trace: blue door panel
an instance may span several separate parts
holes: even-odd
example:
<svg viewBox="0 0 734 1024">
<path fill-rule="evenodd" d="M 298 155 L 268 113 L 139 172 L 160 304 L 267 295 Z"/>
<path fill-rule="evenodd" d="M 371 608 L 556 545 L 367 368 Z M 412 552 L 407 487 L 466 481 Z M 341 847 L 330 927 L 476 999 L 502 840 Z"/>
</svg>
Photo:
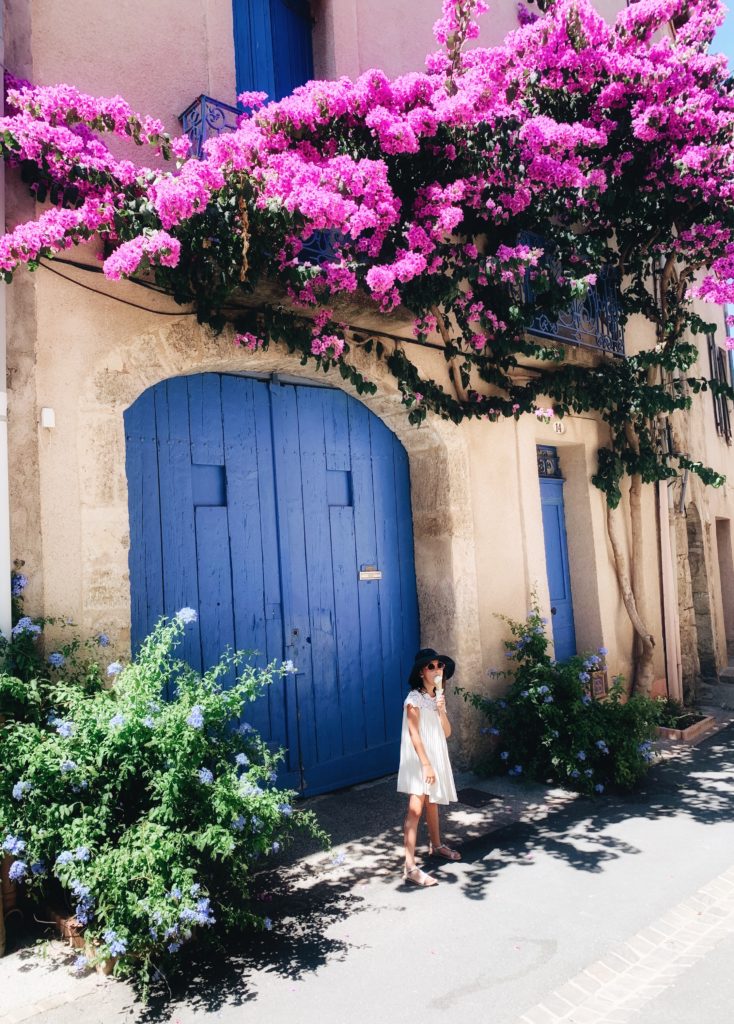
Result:
<svg viewBox="0 0 734 1024">
<path fill-rule="evenodd" d="M 572 601 L 563 498 L 563 480 L 554 478 L 540 478 L 542 516 L 549 592 L 552 608 L 552 627 L 556 660 L 564 660 L 576 653 L 576 643 Z"/>
<path fill-rule="evenodd" d="M 204 374 L 165 382 L 147 391 L 125 414 L 131 538 L 130 561 L 133 647 L 137 648 L 161 613 L 172 614 L 186 604 L 199 610 L 199 622 L 186 628 L 184 657 L 198 669 L 213 664 L 226 646 L 249 650 L 258 666 L 291 658 L 298 672 L 277 680 L 242 712 L 272 746 L 287 751 L 279 782 L 306 793 L 323 792 L 395 770 L 405 678 L 419 640 L 407 455 L 392 433 L 357 400 L 330 389 L 265 383 L 241 377 Z M 359 581 L 359 569 L 377 566 L 383 573 L 380 581 Z"/>
<path fill-rule="evenodd" d="M 233 21 L 236 68 L 236 86 L 238 95 L 245 91 L 264 91 L 272 101 L 288 95 L 297 87 L 313 78 L 311 15 L 309 4 L 304 0 L 233 0 Z"/>
</svg>

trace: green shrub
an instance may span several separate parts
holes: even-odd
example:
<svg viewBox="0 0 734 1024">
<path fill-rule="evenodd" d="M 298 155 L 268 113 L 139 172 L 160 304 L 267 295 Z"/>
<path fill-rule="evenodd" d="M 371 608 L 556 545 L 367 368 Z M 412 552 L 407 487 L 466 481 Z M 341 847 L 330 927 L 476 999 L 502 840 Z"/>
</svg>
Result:
<svg viewBox="0 0 734 1024">
<path fill-rule="evenodd" d="M 42 684 L 22 683 L 30 713 L 0 725 L 0 845 L 16 858 L 11 871 L 31 895 L 74 913 L 98 958 L 116 957 L 115 972 L 132 975 L 146 985 L 153 967 L 170 969 L 182 944 L 194 939 L 202 943 L 244 926 L 271 927 L 249 907 L 252 876 L 301 828 L 328 844 L 312 813 L 292 809 L 292 792 L 276 788 L 276 771 L 283 754 L 273 753 L 241 715 L 266 684 L 280 682 L 287 666 L 256 669 L 242 652 L 226 653 L 218 664 L 201 676 L 173 655 L 188 622 L 196 615 L 186 608 L 171 620 L 161 620 L 130 665 L 109 665 L 110 686 L 87 665 L 67 678 L 62 664 Z"/>
<path fill-rule="evenodd" d="M 492 671 L 490 676 L 512 680 L 504 696 L 492 698 L 458 689 L 462 696 L 486 716 L 490 724 L 480 731 L 493 737 L 489 754 L 478 764 L 479 770 L 554 782 L 584 793 L 602 793 L 609 784 L 632 789 L 645 774 L 653 758 L 652 745 L 660 710 L 656 701 L 638 695 L 625 700 L 623 680 L 617 676 L 605 700 L 594 699 L 588 691 L 592 672 L 603 669 L 606 652 L 602 647 L 595 655 L 575 656 L 561 664 L 550 659 L 545 624 L 535 603 L 525 622 L 507 620 L 513 639 L 505 642 L 507 659 L 515 665 L 508 671 Z"/>
</svg>

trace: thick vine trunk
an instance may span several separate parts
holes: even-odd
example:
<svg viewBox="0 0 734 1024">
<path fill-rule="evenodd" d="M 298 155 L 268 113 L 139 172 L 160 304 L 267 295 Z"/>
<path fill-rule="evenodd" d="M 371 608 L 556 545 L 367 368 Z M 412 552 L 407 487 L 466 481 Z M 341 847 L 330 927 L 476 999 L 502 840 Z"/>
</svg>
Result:
<svg viewBox="0 0 734 1024">
<path fill-rule="evenodd" d="M 654 676 L 653 669 L 653 659 L 655 640 L 639 615 L 640 594 L 636 592 L 628 571 L 624 550 L 624 530 L 620 506 L 615 509 L 607 506 L 607 528 L 613 552 L 616 573 L 622 598 L 636 634 L 636 663 L 630 693 L 637 691 L 645 695 L 651 695 Z M 641 584 L 643 569 L 642 546 L 641 481 L 637 474 L 632 478 L 631 505 L 631 553 L 634 579 Z M 638 490 L 635 494 L 636 482 Z"/>
</svg>

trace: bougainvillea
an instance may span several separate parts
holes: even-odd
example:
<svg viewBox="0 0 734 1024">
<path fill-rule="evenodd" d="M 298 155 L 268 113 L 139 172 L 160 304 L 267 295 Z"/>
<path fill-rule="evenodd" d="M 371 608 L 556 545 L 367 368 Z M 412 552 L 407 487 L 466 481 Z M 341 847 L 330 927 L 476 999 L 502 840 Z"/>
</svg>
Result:
<svg viewBox="0 0 734 1024">
<path fill-rule="evenodd" d="M 98 234 L 114 249 L 104 264 L 108 277 L 148 273 L 180 303 L 193 303 L 201 320 L 219 329 L 231 318 L 242 353 L 280 342 L 327 370 L 335 367 L 362 393 L 373 389 L 354 365 L 353 348 L 360 345 L 384 361 L 397 379 L 411 421 L 418 424 L 431 412 L 450 419 L 516 417 L 597 410 L 610 427 L 609 447 L 601 450 L 595 482 L 616 506 L 625 472 L 649 481 L 675 475 L 682 465 L 715 485 L 723 478 L 696 462 L 658 446 L 653 426 L 663 416 L 688 406 L 692 390 L 727 387 L 696 375 L 692 335 L 707 327 L 692 307 L 695 296 L 716 303 L 734 300 L 733 89 L 724 57 L 709 54 L 708 45 L 723 15 L 719 0 L 643 0 L 623 10 L 611 25 L 586 0 L 548 0 L 498 47 L 463 49 L 476 35 L 485 0 L 446 0 L 434 31 L 441 48 L 427 58 L 426 70 L 391 79 L 376 69 L 351 80 L 311 82 L 275 104 L 257 93 L 240 97 L 247 109 L 236 131 L 208 140 L 203 159 L 187 158 L 188 141 L 167 138 L 159 122 L 137 115 L 121 98 L 94 99 L 68 86 L 38 88 L 18 82 L 9 90 L 10 116 L 3 118 L 0 144 L 7 161 L 21 165 L 37 194 L 55 205 L 0 240 L 0 268 L 8 281 L 16 270 Z M 600 273 L 619 284 L 620 320 L 642 313 L 656 326 L 654 345 L 627 358 L 600 357 L 599 366 L 565 362 L 561 348 L 528 332 L 539 312 L 552 319 L 594 289 Z M 338 318 L 340 296 L 359 291 L 371 296 L 378 317 L 400 308 L 414 319 L 414 341 L 397 345 L 350 331 Z M 99 137 L 115 133 L 177 161 L 174 170 L 155 170 L 114 158 Z M 423 378 L 410 357 L 411 345 L 439 344 L 449 366 L 450 387 Z M 280 284 L 283 302 L 257 304 L 257 289 L 266 277 Z M 242 295 L 249 296 L 241 314 L 231 313 Z"/>
</svg>

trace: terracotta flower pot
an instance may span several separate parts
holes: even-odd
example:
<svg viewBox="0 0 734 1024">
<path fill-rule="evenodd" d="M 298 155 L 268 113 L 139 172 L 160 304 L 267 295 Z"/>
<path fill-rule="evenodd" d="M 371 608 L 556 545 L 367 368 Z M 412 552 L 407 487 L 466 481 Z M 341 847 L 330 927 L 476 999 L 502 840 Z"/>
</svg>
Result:
<svg viewBox="0 0 734 1024">
<path fill-rule="evenodd" d="M 48 914 L 50 919 L 54 924 L 60 937 L 68 941 L 70 947 L 87 956 L 91 962 L 99 956 L 99 949 L 87 941 L 84 936 L 84 929 L 74 916 L 64 915 L 50 908 Z M 105 975 L 112 974 L 117 957 L 109 957 L 96 964 L 95 970 L 99 973 Z"/>
<path fill-rule="evenodd" d="M 682 742 L 692 742 L 708 731 L 711 726 L 715 724 L 715 719 L 710 716 L 703 716 L 698 720 L 684 728 L 673 728 L 661 726 L 656 727 L 659 738 Z"/>
</svg>

